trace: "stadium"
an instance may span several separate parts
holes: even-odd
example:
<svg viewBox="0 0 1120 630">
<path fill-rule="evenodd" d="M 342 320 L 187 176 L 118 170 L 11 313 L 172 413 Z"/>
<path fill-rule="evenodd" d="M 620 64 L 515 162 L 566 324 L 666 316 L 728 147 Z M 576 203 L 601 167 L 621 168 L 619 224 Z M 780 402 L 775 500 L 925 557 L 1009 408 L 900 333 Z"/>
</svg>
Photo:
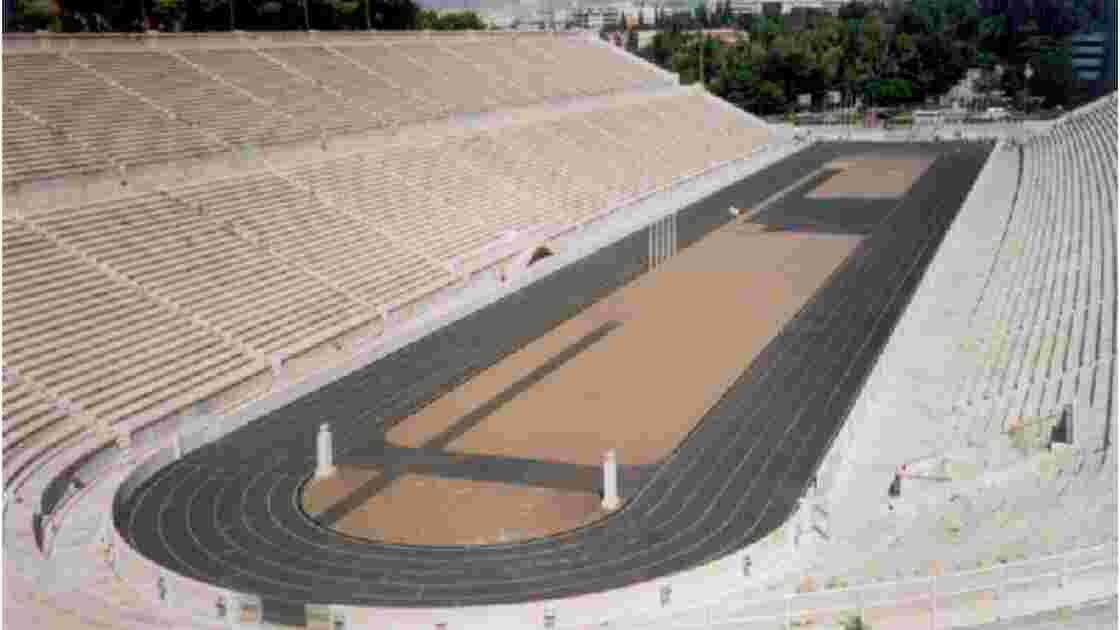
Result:
<svg viewBox="0 0 1120 630">
<path fill-rule="evenodd" d="M 649 63 L 587 36 L 548 33 L 312 32 L 4 36 L 3 610 L 7 627 L 92 628 L 840 628 L 854 617 L 875 628 L 1097 627 L 1115 623 L 1117 589 L 1115 415 L 1117 98 L 1114 92 L 1050 122 L 886 133 L 826 127 L 809 136 L 749 114 Z"/>
</svg>

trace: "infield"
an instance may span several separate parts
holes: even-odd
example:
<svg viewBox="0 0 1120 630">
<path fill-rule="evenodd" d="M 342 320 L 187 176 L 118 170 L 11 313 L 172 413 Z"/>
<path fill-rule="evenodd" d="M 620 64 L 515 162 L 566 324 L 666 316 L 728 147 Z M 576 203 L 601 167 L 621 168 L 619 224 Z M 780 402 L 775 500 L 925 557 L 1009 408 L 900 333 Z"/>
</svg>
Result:
<svg viewBox="0 0 1120 630">
<path fill-rule="evenodd" d="M 856 198 L 885 199 L 898 199 L 909 191 L 913 184 L 933 163 L 929 157 L 914 157 L 898 156 L 884 157 L 872 154 L 853 156 L 827 164 L 825 168 L 838 169 L 837 173 L 823 182 L 806 196 L 811 199 Z"/>
<path fill-rule="evenodd" d="M 304 493 L 304 509 L 341 533 L 356 537 L 413 544 L 480 544 L 537 538 L 600 519 L 598 466 L 606 449 L 616 449 L 623 469 L 655 464 L 679 444 L 712 405 L 860 242 L 857 236 L 760 231 L 757 226 L 735 222 L 719 230 L 442 397 L 388 432 L 389 452 L 349 455 L 340 462 L 340 478 L 310 484 Z"/>
</svg>

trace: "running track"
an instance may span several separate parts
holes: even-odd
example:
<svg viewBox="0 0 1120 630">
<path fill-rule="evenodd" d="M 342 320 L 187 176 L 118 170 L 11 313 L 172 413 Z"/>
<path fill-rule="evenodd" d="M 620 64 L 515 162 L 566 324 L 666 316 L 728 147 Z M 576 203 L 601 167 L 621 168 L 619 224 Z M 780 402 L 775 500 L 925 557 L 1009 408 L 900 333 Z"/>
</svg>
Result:
<svg viewBox="0 0 1120 630">
<path fill-rule="evenodd" d="M 593 525 L 557 536 L 516 544 L 475 547 L 423 547 L 362 542 L 321 528 L 299 510 L 299 489 L 314 469 L 314 435 L 320 423 L 330 421 L 340 455 L 378 443 L 386 428 L 642 273 L 647 235 L 643 230 L 500 301 L 189 454 L 154 475 L 115 510 L 116 525 L 139 551 L 172 570 L 234 590 L 262 595 L 266 620 L 302 624 L 304 602 L 376 606 L 439 606 L 510 603 L 596 592 L 647 580 L 709 562 L 759 539 L 786 520 L 804 491 L 991 148 L 986 144 L 867 145 L 823 143 L 802 151 L 681 211 L 679 232 L 683 247 L 730 219 L 727 206 L 749 207 L 837 156 L 870 150 L 917 150 L 941 156 L 900 203 L 892 205 L 866 239 L 756 359 L 690 435 L 627 500 L 624 509 Z M 844 227 L 831 216 L 829 230 Z M 670 356 L 659 358 L 673 370 Z"/>
</svg>

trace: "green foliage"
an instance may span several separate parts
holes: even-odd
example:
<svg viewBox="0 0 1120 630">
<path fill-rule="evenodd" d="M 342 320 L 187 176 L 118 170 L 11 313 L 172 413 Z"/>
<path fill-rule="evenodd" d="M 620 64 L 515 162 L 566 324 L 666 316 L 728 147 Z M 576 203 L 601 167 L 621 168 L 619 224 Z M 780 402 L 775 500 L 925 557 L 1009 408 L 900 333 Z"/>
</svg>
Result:
<svg viewBox="0 0 1120 630">
<path fill-rule="evenodd" d="M 720 40 L 709 37 L 702 37 L 696 34 L 690 33 L 678 35 L 674 40 L 675 46 L 668 66 L 675 72 L 680 74 L 681 80 L 684 84 L 691 84 L 699 81 L 701 77 L 701 57 L 703 61 L 703 76 L 706 83 L 713 82 L 722 74 L 723 60 L 726 54 L 726 47 Z"/>
<path fill-rule="evenodd" d="M 232 27 L 247 30 L 301 30 L 308 26 L 320 30 L 366 28 L 369 14 L 369 26 L 376 29 L 396 30 L 417 28 L 420 10 L 413 0 L 307 0 L 307 13 L 305 17 L 303 0 L 57 0 L 16 0 L 16 8 L 5 28 L 15 31 L 31 31 L 43 28 L 68 32 L 134 31 L 143 29 L 142 14 L 148 17 L 147 27 L 168 31 L 228 30 Z M 466 20 L 453 16 L 446 28 L 485 28 L 485 24 L 475 16 Z M 52 14 L 51 6 L 58 7 Z"/>
<path fill-rule="evenodd" d="M 433 10 L 427 10 L 421 9 L 418 14 L 416 28 L 420 30 L 448 31 L 463 30 L 486 30 L 487 26 L 479 16 L 474 11 L 446 12 L 441 14 Z"/>
<path fill-rule="evenodd" d="M 1008 429 L 1008 437 L 1012 446 L 1023 453 L 1026 454 L 1045 447 L 1048 438 L 1060 419 L 1060 412 L 1046 416 L 1023 418 Z"/>
<path fill-rule="evenodd" d="M 363 4 L 359 1 L 355 0 L 340 0 L 335 6 L 340 15 L 351 17 L 357 15 L 362 8 Z"/>
<path fill-rule="evenodd" d="M 709 8 L 707 1 L 691 0 L 687 9 L 674 10 L 658 4 L 653 21 L 659 30 L 652 43 L 639 51 L 633 33 L 625 33 L 626 48 L 663 67 L 680 73 L 685 84 L 703 80 L 712 91 L 735 104 L 764 115 L 784 113 L 795 109 L 797 95 L 808 93 L 818 105 L 828 91 L 840 91 L 848 102 L 857 96 L 871 106 L 913 106 L 945 93 L 972 67 L 985 68 L 981 92 L 1002 91 L 1020 107 L 1036 96 L 1048 107 L 1074 107 L 1087 97 L 1075 76 L 1069 50 L 1069 34 L 1093 25 L 1107 25 L 1105 0 L 1033 0 L 1029 3 L 993 0 L 857 0 L 842 6 L 836 16 L 800 9 L 787 16 L 769 13 L 733 15 L 730 0 L 718 0 Z M 61 11 L 51 14 L 52 0 L 16 0 L 16 12 L 7 25 L 8 30 L 54 29 L 68 31 L 138 30 L 142 3 L 154 26 L 163 30 L 290 29 L 373 29 L 486 30 L 487 24 L 473 11 L 442 13 L 422 9 L 412 0 L 60 0 Z M 712 39 L 699 44 L 696 29 L 733 26 L 743 31 L 746 41 L 732 44 Z M 610 24 L 606 30 L 625 29 L 625 24 Z M 1035 73 L 1029 80 L 1024 71 L 1029 65 Z"/>
<path fill-rule="evenodd" d="M 1043 106 L 1048 108 L 1058 106 L 1069 107 L 1073 105 L 1073 98 L 1080 88 L 1074 73 L 1069 46 L 1055 46 L 1041 50 L 1034 58 L 1034 74 L 1027 82 L 1030 93 L 1044 97 Z"/>
<path fill-rule="evenodd" d="M 852 2 L 842 7 L 837 16 L 796 13 L 790 16 L 746 14 L 732 20 L 727 2 L 717 2 L 710 12 L 703 3 L 692 4 L 690 15 L 666 17 L 659 12 L 657 22 L 664 29 L 642 53 L 649 60 L 681 74 L 686 84 L 700 79 L 698 48 L 686 29 L 732 23 L 746 32 L 750 45 L 716 43 L 704 49 L 704 76 L 714 92 L 727 100 L 763 115 L 793 110 L 798 94 L 810 93 L 819 104 L 827 91 L 839 91 L 848 97 L 861 96 L 865 104 L 877 106 L 918 106 L 929 98 L 942 95 L 963 78 L 968 67 L 986 68 L 980 91 L 994 94 L 997 90 L 1024 100 L 1028 92 L 1044 98 L 1047 106 L 1073 107 L 1080 96 L 1069 58 L 1067 41 L 1056 35 L 1069 29 L 1062 17 L 1055 27 L 1047 20 L 1063 10 L 1055 0 L 1040 0 L 1049 9 L 1036 7 L 1015 11 L 971 0 L 893 0 L 887 3 Z M 1029 83 L 1022 72 L 1029 61 L 1035 72 Z M 1102 11 L 1093 8 L 1082 11 L 1092 18 Z M 720 60 L 717 68 L 710 67 L 711 60 Z M 1092 8 L 1101 0 L 1086 0 Z"/>
<path fill-rule="evenodd" d="M 662 67 L 669 67 L 671 58 L 674 51 L 680 47 L 681 34 L 667 31 L 658 31 L 654 36 L 648 45 L 640 50 L 639 54 L 646 59 Z"/>
<path fill-rule="evenodd" d="M 49 0 L 17 0 L 16 5 L 17 13 L 22 20 L 26 30 L 32 30 L 45 29 L 51 21 L 50 8 L 50 4 Z M 54 20 L 58 25 L 58 20 Z"/>
<path fill-rule="evenodd" d="M 909 80 L 901 78 L 891 78 L 880 81 L 873 81 L 869 83 L 869 87 L 866 92 L 874 102 L 885 105 L 894 105 L 914 101 L 914 92 L 913 85 Z"/>
<path fill-rule="evenodd" d="M 941 521 L 944 531 L 944 541 L 955 544 L 960 543 L 962 535 L 964 523 L 962 515 L 955 511 L 950 511 L 942 515 Z"/>
<path fill-rule="evenodd" d="M 979 467 L 974 462 L 959 460 L 949 460 L 945 462 L 944 471 L 946 475 L 955 481 L 970 481 L 977 478 L 981 472 Z"/>
<path fill-rule="evenodd" d="M 849 617 L 841 622 L 843 630 L 870 630 L 870 626 L 865 622 L 863 620 L 861 616 L 855 615 L 850 617 Z"/>
</svg>

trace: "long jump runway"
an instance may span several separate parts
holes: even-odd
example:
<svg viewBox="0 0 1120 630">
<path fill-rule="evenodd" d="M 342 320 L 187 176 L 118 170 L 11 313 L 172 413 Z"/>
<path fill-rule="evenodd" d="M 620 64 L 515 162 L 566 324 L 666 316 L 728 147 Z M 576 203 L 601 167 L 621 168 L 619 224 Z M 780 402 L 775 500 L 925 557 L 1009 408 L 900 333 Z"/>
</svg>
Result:
<svg viewBox="0 0 1120 630">
<path fill-rule="evenodd" d="M 159 472 L 115 510 L 116 525 L 138 550 L 172 570 L 234 590 L 262 596 L 266 620 L 302 624 L 303 602 L 379 606 L 447 606 L 519 602 L 594 592 L 652 579 L 716 559 L 763 537 L 788 517 L 830 443 L 989 151 L 989 145 L 900 145 L 933 161 L 904 197 L 880 208 L 877 224 L 867 232 L 868 212 L 861 216 L 852 232 L 868 234 L 762 350 L 677 447 L 659 458 L 619 511 L 586 526 L 555 535 L 511 544 L 422 546 L 358 540 L 318 523 L 301 510 L 301 490 L 314 468 L 314 437 L 320 422 L 330 422 L 342 462 L 349 452 L 393 454 L 399 446 L 386 438 L 435 401 L 589 308 L 641 274 L 641 265 L 617 269 L 616 250 L 599 252 L 192 453 Z M 729 220 L 728 205 L 750 208 L 839 156 L 886 146 L 845 143 L 813 146 L 681 211 L 681 235 L 686 244 Z M 771 227 L 782 223 L 782 204 L 790 204 L 799 224 L 825 210 L 815 199 L 813 208 L 796 213 L 796 202 L 782 201 L 760 214 Z M 697 311 L 679 321 L 680 336 L 707 326 L 706 312 Z M 676 367 L 671 352 L 659 357 L 653 347 L 634 360 L 655 361 L 670 374 Z M 618 247 L 645 250 L 645 230 L 620 242 Z M 618 333 L 609 328 L 586 330 L 588 346 Z M 841 216 L 818 221 L 813 232 L 843 229 Z M 630 416 L 643 414 L 637 401 Z"/>
</svg>

